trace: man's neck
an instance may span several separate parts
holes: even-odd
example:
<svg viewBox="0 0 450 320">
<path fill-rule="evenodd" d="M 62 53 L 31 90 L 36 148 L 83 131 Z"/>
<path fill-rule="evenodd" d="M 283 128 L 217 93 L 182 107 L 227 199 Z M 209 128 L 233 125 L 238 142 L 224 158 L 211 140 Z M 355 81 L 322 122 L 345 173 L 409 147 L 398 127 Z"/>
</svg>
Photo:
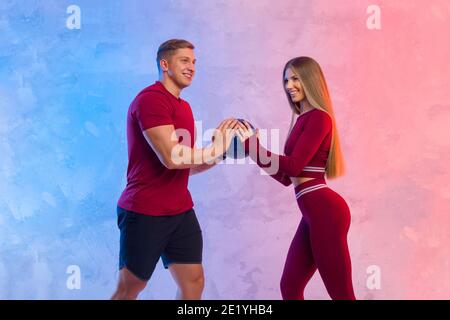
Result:
<svg viewBox="0 0 450 320">
<path fill-rule="evenodd" d="M 174 82 L 167 78 L 163 78 L 163 79 L 160 78 L 159 80 L 163 85 L 167 91 L 168 91 L 178 99 L 181 93 L 181 90 Z"/>
</svg>

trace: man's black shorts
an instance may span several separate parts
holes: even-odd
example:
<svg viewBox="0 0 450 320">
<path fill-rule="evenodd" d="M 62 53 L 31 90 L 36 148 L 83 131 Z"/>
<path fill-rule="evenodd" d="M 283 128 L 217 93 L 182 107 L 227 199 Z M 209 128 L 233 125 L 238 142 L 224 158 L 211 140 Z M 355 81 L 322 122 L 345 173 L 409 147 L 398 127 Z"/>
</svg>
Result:
<svg viewBox="0 0 450 320">
<path fill-rule="evenodd" d="M 117 206 L 118 222 L 118 226 L 120 230 L 120 240 L 119 269 L 125 267 L 141 280 L 148 281 L 151 276 L 160 257 L 166 269 L 171 263 L 192 264 L 200 264 L 202 261 L 202 250 L 203 246 L 202 233 L 193 208 L 188 211 L 177 215 L 169 216 L 150 216 L 128 211 Z"/>
</svg>

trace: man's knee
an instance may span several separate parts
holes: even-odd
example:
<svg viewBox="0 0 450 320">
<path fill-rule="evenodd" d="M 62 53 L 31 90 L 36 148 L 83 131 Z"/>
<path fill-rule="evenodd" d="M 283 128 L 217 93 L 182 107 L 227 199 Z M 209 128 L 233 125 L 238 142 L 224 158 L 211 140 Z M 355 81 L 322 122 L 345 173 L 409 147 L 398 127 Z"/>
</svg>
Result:
<svg viewBox="0 0 450 320">
<path fill-rule="evenodd" d="M 120 272 L 120 277 L 116 295 L 120 299 L 136 299 L 140 292 L 145 289 L 147 282 L 138 278 L 126 268 L 123 268 Z"/>
<path fill-rule="evenodd" d="M 145 285 L 131 284 L 121 284 L 123 285 L 119 285 L 115 294 L 114 297 L 118 299 L 130 300 L 137 299 L 137 298 L 140 293 L 145 287 Z"/>
<path fill-rule="evenodd" d="M 182 290 L 191 290 L 202 291 L 205 285 L 205 278 L 203 272 L 199 272 L 199 273 L 194 274 L 189 277 L 185 278 L 181 283 L 179 283 L 181 291 Z"/>
<path fill-rule="evenodd" d="M 189 279 L 189 285 L 192 286 L 199 288 L 203 288 L 205 284 L 205 278 L 203 272 L 202 272 L 198 274 Z"/>
</svg>

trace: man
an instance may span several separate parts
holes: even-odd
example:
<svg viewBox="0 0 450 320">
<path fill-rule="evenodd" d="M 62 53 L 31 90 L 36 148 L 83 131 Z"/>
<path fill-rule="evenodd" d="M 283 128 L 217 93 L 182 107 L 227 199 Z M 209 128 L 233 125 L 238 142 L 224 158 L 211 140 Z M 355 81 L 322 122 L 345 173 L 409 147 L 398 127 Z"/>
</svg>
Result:
<svg viewBox="0 0 450 320">
<path fill-rule="evenodd" d="M 212 167 L 216 159 L 220 160 L 230 144 L 233 136 L 238 128 L 243 129 L 243 125 L 235 119 L 224 120 L 215 131 L 212 144 L 206 148 L 198 149 L 194 147 L 195 137 L 194 119 L 189 104 L 180 97 L 181 91 L 190 85 L 195 74 L 195 62 L 194 47 L 189 41 L 173 39 L 162 43 L 158 50 L 157 59 L 159 74 L 159 81 L 141 91 L 130 105 L 127 116 L 128 165 L 127 174 L 127 185 L 118 202 L 118 224 L 120 231 L 120 273 L 118 287 L 111 299 L 136 299 L 138 295 L 145 287 L 153 272 L 158 260 L 161 256 L 165 268 L 169 269 L 178 286 L 177 299 L 200 299 L 204 285 L 204 277 L 202 265 L 202 237 L 201 230 L 193 209 L 193 202 L 187 186 L 189 175 L 204 171 Z"/>
</svg>

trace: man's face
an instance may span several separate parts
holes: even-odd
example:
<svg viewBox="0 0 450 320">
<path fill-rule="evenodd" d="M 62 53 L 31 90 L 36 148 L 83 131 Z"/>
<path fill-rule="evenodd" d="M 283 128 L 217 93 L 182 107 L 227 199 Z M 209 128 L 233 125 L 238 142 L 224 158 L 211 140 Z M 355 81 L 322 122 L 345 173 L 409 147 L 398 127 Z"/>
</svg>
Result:
<svg viewBox="0 0 450 320">
<path fill-rule="evenodd" d="M 193 49 L 185 48 L 175 50 L 177 51 L 167 59 L 167 74 L 176 85 L 181 89 L 188 87 L 191 83 L 195 74 L 195 66 L 196 60 Z"/>
</svg>

